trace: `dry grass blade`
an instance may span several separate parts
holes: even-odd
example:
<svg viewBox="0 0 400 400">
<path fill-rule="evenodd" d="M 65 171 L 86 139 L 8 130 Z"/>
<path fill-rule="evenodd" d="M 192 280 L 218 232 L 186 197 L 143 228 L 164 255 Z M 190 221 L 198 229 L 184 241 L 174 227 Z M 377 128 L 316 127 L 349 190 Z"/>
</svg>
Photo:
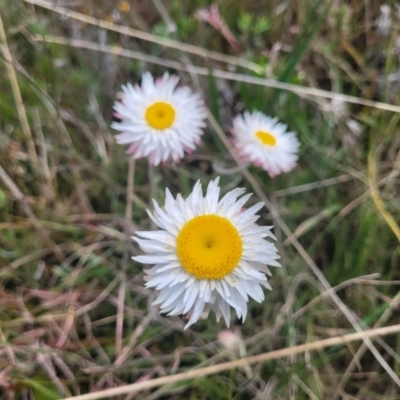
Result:
<svg viewBox="0 0 400 400">
<path fill-rule="evenodd" d="M 38 158 L 34 144 L 31 130 L 29 124 L 21 94 L 16 74 L 13 66 L 13 62 L 11 54 L 8 45 L 6 34 L 5 32 L 2 18 L 0 13 L 0 39 L 2 43 L 2 50 L 5 60 L 5 64 L 6 70 L 13 94 L 19 119 L 21 124 L 22 130 L 27 144 L 29 155 L 33 164 L 37 167 L 38 163 Z"/>
<path fill-rule="evenodd" d="M 379 193 L 377 185 L 377 170 L 375 161 L 374 156 L 374 150 L 372 147 L 368 156 L 368 175 L 370 186 L 369 192 L 371 196 L 376 207 L 384 220 L 391 229 L 395 235 L 398 241 L 400 242 L 400 229 L 392 215 L 385 209 L 384 203 Z"/>
<path fill-rule="evenodd" d="M 215 69 L 192 66 L 158 57 L 144 54 L 142 53 L 120 48 L 115 46 L 101 45 L 89 41 L 72 39 L 50 35 L 44 35 L 42 36 L 35 36 L 35 40 L 44 42 L 60 44 L 97 51 L 140 60 L 185 72 L 198 74 L 199 75 L 208 76 L 211 72 L 214 77 L 223 79 L 274 88 L 292 92 L 300 96 L 309 97 L 316 97 L 327 98 L 332 100 L 346 102 L 383 110 L 400 113 L 400 106 L 364 99 L 357 97 L 330 91 L 315 88 L 311 88 L 293 84 L 281 82 L 271 79 L 261 78 Z"/>
<path fill-rule="evenodd" d="M 184 52 L 190 53 L 198 56 L 234 65 L 240 66 L 258 73 L 262 73 L 262 68 L 256 64 L 241 58 L 238 58 L 199 47 L 167 38 L 158 36 L 145 32 L 98 19 L 81 13 L 75 12 L 48 2 L 37 0 L 24 0 L 25 2 L 39 6 L 68 17 L 90 24 L 109 30 L 140 39 L 178 50 Z"/>
<path fill-rule="evenodd" d="M 364 176 L 363 172 L 358 172 L 354 174 L 347 174 L 332 178 L 325 179 L 320 181 L 314 182 L 309 183 L 280 190 L 273 192 L 273 197 L 278 197 L 291 195 L 320 188 L 345 182 L 353 180 L 357 178 L 361 178 Z"/>
<path fill-rule="evenodd" d="M 126 289 L 126 274 L 129 255 L 127 247 L 125 246 L 122 264 L 122 272 L 123 276 L 120 283 L 118 295 L 118 299 L 116 331 L 116 355 L 120 355 L 122 348 L 123 326 Z M 130 234 L 129 227 L 131 226 L 134 183 L 135 160 L 131 157 L 129 161 L 129 165 L 127 181 L 126 199 L 125 220 L 126 218 L 125 225 L 126 225 L 125 232 L 125 239 L 127 243 L 130 238 Z"/>
<path fill-rule="evenodd" d="M 306 352 L 325 348 L 337 345 L 350 343 L 354 341 L 369 339 L 379 336 L 394 334 L 400 332 L 400 324 L 382 328 L 374 329 L 362 332 L 354 333 L 322 340 L 269 352 L 245 358 L 186 372 L 170 376 L 163 377 L 133 384 L 83 395 L 66 398 L 65 400 L 96 400 L 129 393 L 136 392 L 163 385 L 167 385 L 190 379 L 202 377 L 240 367 L 250 364 L 272 360 Z"/>
</svg>

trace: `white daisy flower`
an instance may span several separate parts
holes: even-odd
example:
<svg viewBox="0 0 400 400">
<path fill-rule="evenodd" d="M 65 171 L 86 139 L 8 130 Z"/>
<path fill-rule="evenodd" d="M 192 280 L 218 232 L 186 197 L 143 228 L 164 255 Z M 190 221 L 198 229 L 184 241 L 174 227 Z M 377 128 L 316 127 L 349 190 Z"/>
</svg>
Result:
<svg viewBox="0 0 400 400">
<path fill-rule="evenodd" d="M 268 172 L 272 178 L 282 172 L 287 172 L 291 170 L 295 167 L 298 156 L 296 154 L 300 144 L 294 132 L 286 132 L 287 126 L 279 122 L 277 118 L 271 118 L 258 111 L 251 113 L 245 112 L 243 116 L 237 116 L 233 122 L 233 132 L 235 136 L 234 143 L 240 156 L 245 160 L 253 162 L 256 166 L 261 167 Z"/>
<path fill-rule="evenodd" d="M 155 209 L 154 214 L 148 212 L 150 217 L 161 230 L 155 231 L 135 232 L 140 238 L 132 237 L 146 254 L 132 258 L 142 264 L 156 264 L 146 271 L 146 286 L 159 290 L 159 295 L 153 304 L 161 304 L 161 311 L 170 315 L 187 314 L 189 320 L 184 329 L 195 323 L 200 317 L 207 317 L 211 309 L 214 311 L 218 321 L 222 315 L 229 327 L 230 320 L 230 307 L 234 308 L 238 317 L 244 321 L 247 313 L 247 303 L 251 297 L 258 302 L 265 300 L 262 286 L 271 289 L 266 276 L 270 272 L 267 266 L 281 266 L 276 260 L 280 258 L 274 245 L 265 238 L 275 239 L 270 227 L 260 226 L 254 222 L 260 217 L 254 214 L 265 204 L 259 203 L 245 210 L 241 209 L 252 194 L 243 195 L 245 189 L 237 188 L 229 192 L 219 201 L 220 188 L 217 179 L 210 182 L 204 198 L 200 182 L 196 183 L 192 192 L 186 200 L 178 193 L 175 200 L 167 188 L 165 205 L 163 209 L 153 200 Z"/>
<path fill-rule="evenodd" d="M 111 128 L 123 132 L 115 136 L 118 144 L 130 144 L 127 153 L 136 158 L 149 157 L 149 161 L 156 166 L 170 158 L 176 162 L 183 158 L 185 152 L 192 152 L 200 142 L 200 137 L 203 133 L 202 129 L 205 125 L 206 111 L 203 101 L 198 93 L 193 93 L 188 86 L 176 88 L 179 81 L 179 77 L 165 73 L 163 77 L 154 81 L 151 73 L 147 72 L 143 74 L 141 86 L 128 84 L 122 87 L 123 91 L 123 97 L 122 102 L 116 102 L 113 107 L 121 121 L 112 123 Z"/>
</svg>

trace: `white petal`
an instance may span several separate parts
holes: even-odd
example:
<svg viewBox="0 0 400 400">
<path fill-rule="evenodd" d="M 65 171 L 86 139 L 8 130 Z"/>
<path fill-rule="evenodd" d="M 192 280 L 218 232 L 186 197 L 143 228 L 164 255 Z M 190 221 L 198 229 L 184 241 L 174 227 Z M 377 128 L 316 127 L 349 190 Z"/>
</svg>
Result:
<svg viewBox="0 0 400 400">
<path fill-rule="evenodd" d="M 195 303 L 192 313 L 188 322 L 185 326 L 184 329 L 186 329 L 193 324 L 198 320 L 204 308 L 205 304 L 204 302 L 198 301 L 199 302 Z"/>
</svg>

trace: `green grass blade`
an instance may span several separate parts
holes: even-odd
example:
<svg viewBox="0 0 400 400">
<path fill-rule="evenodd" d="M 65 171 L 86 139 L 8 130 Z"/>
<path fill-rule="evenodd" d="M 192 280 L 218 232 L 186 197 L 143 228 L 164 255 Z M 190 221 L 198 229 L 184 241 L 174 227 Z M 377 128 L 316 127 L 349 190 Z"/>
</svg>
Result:
<svg viewBox="0 0 400 400">
<path fill-rule="evenodd" d="M 311 10 L 306 21 L 305 21 L 303 30 L 300 34 L 298 39 L 293 46 L 294 50 L 290 55 L 286 63 L 286 67 L 278 77 L 279 80 L 284 82 L 288 81 L 298 64 L 309 47 L 311 42 L 325 21 L 331 7 L 332 2 L 330 2 L 319 17 L 317 17 L 317 12 L 323 0 L 319 0 Z"/>
</svg>

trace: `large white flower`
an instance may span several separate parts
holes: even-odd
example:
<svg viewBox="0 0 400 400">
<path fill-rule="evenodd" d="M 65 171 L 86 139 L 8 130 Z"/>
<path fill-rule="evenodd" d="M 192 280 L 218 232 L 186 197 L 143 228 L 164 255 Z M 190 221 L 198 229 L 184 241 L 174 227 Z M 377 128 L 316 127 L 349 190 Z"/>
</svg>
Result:
<svg viewBox="0 0 400 400">
<path fill-rule="evenodd" d="M 177 162 L 184 156 L 184 152 L 192 152 L 200 142 L 200 137 L 203 133 L 202 129 L 205 125 L 206 112 L 204 104 L 200 96 L 192 92 L 188 86 L 176 88 L 180 78 L 165 73 L 163 77 L 154 81 L 151 73 L 147 72 L 143 74 L 141 86 L 128 84 L 122 87 L 123 91 L 122 102 L 116 102 L 113 107 L 121 121 L 112 123 L 111 128 L 123 132 L 115 136 L 118 144 L 130 144 L 127 153 L 136 158 L 148 157 L 151 163 L 155 165 L 170 159 Z"/>
<path fill-rule="evenodd" d="M 229 192 L 219 201 L 219 178 L 210 182 L 204 198 L 200 182 L 196 183 L 192 192 L 186 200 L 178 193 L 175 200 L 167 188 L 165 205 L 163 209 L 154 201 L 154 214 L 148 212 L 150 217 L 161 230 L 135 232 L 140 238 L 133 237 L 147 254 L 132 258 L 140 263 L 156 265 L 146 271 L 146 287 L 152 287 L 160 291 L 154 304 L 161 304 L 161 312 L 167 312 L 171 315 L 187 314 L 189 318 L 186 328 L 194 323 L 201 317 L 207 317 L 211 309 L 215 312 L 218 321 L 222 315 L 229 327 L 230 320 L 230 307 L 234 308 L 238 317 L 246 318 L 249 296 L 259 302 L 265 300 L 262 286 L 271 289 L 265 274 L 270 274 L 268 266 L 281 266 L 276 260 L 280 258 L 274 244 L 266 240 L 267 237 L 275 239 L 270 227 L 260 226 L 255 223 L 259 216 L 254 214 L 265 204 L 259 203 L 245 210 L 242 208 L 252 194 L 243 195 L 245 189 L 237 188 Z"/>
<path fill-rule="evenodd" d="M 245 112 L 243 116 L 237 116 L 233 122 L 233 132 L 235 136 L 234 143 L 239 154 L 244 160 L 253 162 L 256 166 L 261 167 L 268 172 L 271 177 L 275 176 L 282 172 L 288 172 L 294 168 L 298 158 L 297 151 L 300 144 L 294 132 L 286 132 L 287 126 L 279 122 L 277 118 L 271 118 L 258 111 L 251 113 Z"/>
</svg>

